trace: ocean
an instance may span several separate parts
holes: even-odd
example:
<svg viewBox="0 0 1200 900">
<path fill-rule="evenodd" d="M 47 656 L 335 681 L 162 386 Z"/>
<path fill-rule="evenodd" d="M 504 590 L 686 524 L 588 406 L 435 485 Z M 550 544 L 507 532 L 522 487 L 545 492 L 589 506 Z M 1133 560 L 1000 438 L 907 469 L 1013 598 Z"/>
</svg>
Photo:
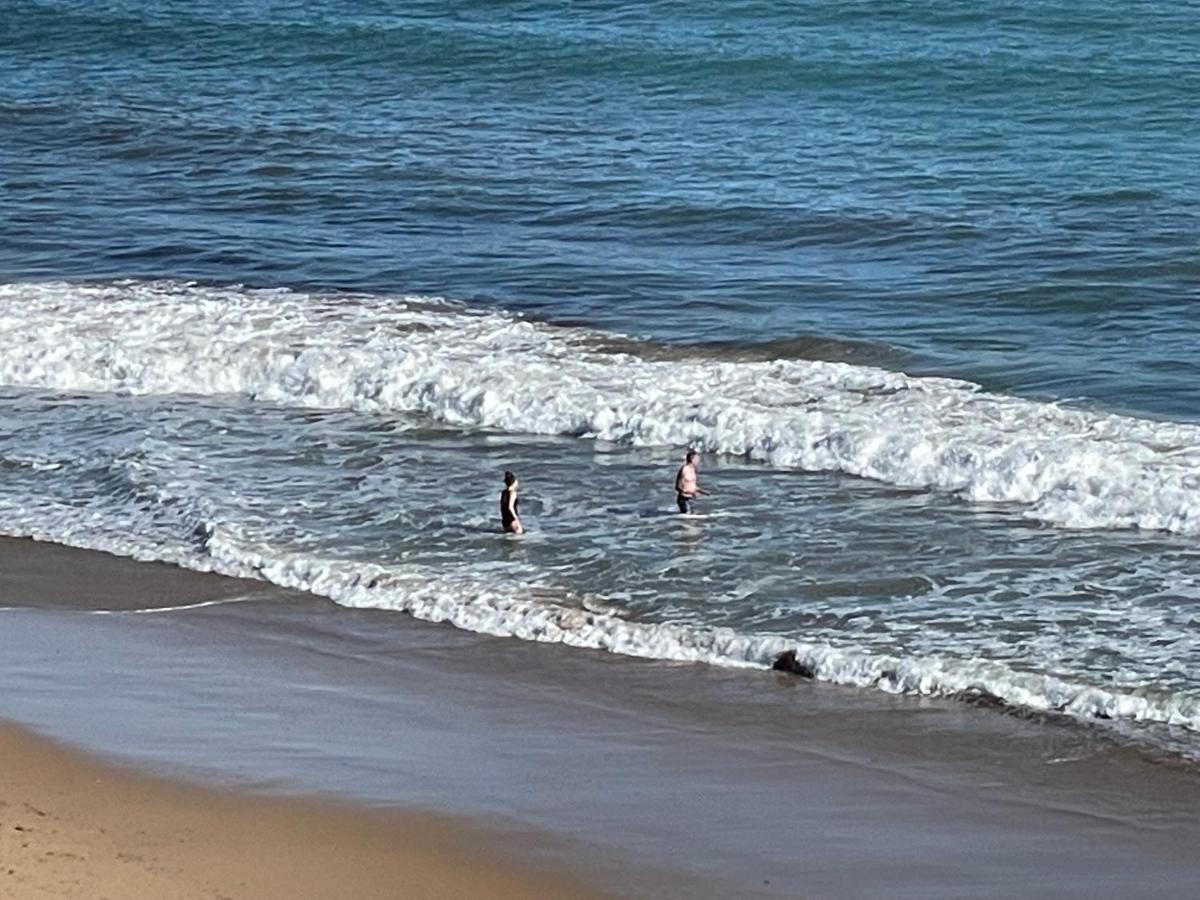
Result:
<svg viewBox="0 0 1200 900">
<path fill-rule="evenodd" d="M 1080 721 L 1171 754 L 1200 758 L 1200 353 L 1200 188 L 1194 175 L 1200 152 L 1200 21 L 1186 3 L 1033 2 L 671 3 L 105 2 L 8 0 L 0 23 L 0 531 L 310 590 L 346 607 L 388 610 L 479 632 L 665 660 L 759 669 L 793 649 L 820 680 L 881 692 L 954 697 Z M 700 516 L 675 515 L 672 479 L 687 447 L 702 451 Z M 504 469 L 520 475 L 524 538 L 499 534 L 497 501 Z"/>
</svg>

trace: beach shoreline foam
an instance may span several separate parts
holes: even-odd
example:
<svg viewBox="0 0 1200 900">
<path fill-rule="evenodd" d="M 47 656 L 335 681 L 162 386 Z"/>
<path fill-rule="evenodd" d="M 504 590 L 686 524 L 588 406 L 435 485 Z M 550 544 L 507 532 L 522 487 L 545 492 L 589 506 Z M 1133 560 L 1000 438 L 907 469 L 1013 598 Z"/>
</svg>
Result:
<svg viewBox="0 0 1200 900">
<path fill-rule="evenodd" d="M 790 650 L 818 680 L 899 693 L 990 698 L 1014 709 L 1110 722 L 1114 729 L 1173 746 L 1172 728 L 1200 734 L 1193 619 L 1196 427 L 990 393 L 971 382 L 816 360 L 641 356 L 637 340 L 612 353 L 609 333 L 414 295 L 362 295 L 134 279 L 111 282 L 34 282 L 0 285 L 0 327 L 13 346 L 0 363 L 18 423 L 0 459 L 14 477 L 0 497 L 0 530 L 319 593 L 345 606 L 389 609 L 475 631 L 659 659 L 764 668 Z M 661 510 L 605 509 L 611 528 L 579 529 L 572 514 L 596 505 L 596 494 L 637 498 L 649 479 L 580 485 L 578 469 L 594 467 L 602 444 L 622 463 L 687 445 L 703 448 L 747 478 L 746 491 L 721 500 L 722 531 L 764 518 L 713 554 L 696 593 L 673 561 L 693 553 L 646 526 Z M 568 539 L 522 560 L 482 545 L 483 480 L 510 466 L 542 467 L 532 531 Z M 893 516 L 881 542 L 891 561 L 855 556 L 873 502 Z M 816 473 L 829 473 L 871 496 L 812 497 Z M 817 530 L 796 527 L 788 512 L 817 506 Z M 925 496 L 910 517 L 894 501 L 897 489 Z M 688 403 L 676 403 L 671 384 L 705 385 Z M 1035 533 L 1041 524 L 1065 525 L 1058 544 Z M 836 550 L 825 567 L 811 552 L 824 538 Z M 937 505 L 960 511 L 934 532 Z M 940 559 L 935 547 L 949 540 L 961 547 Z"/>
<path fill-rule="evenodd" d="M 234 789 L 248 819 L 277 816 L 260 792 L 333 796 L 369 808 L 424 809 L 566 837 L 594 848 L 578 858 L 594 883 L 636 896 L 719 896 L 791 893 L 922 896 L 951 884 L 963 894 L 987 895 L 1005 886 L 1051 896 L 1078 896 L 1101 888 L 1164 897 L 1196 883 L 1194 803 L 1200 798 L 1200 781 L 1190 766 L 1154 764 L 1082 726 L 1039 723 L 947 701 L 900 697 L 803 682 L 786 675 L 640 660 L 474 634 L 373 610 L 349 610 L 302 593 L 182 610 L 180 600 L 208 601 L 219 583 L 194 573 L 29 541 L 4 540 L 0 595 L 8 606 L 0 639 L 0 676 L 9 687 L 0 714 L 56 738 L 141 768 Z M 25 589 L 19 609 L 12 586 L 50 565 L 117 594 L 138 577 L 163 579 L 152 592 L 129 597 L 125 614 L 91 615 L 85 596 L 45 603 Z M 135 671 L 112 672 L 112 660 L 137 653 Z M 569 873 L 572 857 L 532 848 Z M 57 776 L 46 767 L 29 772 L 52 786 Z M 226 583 L 232 597 L 256 583 Z M 63 879 L 80 863 L 63 856 Z M 678 873 L 641 879 L 638 871 Z"/>
</svg>

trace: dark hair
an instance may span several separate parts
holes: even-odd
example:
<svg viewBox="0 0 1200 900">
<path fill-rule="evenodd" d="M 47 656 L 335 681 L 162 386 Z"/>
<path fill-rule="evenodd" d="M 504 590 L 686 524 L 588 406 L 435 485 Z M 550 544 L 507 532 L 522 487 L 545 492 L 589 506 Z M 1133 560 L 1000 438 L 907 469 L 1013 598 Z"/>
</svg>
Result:
<svg viewBox="0 0 1200 900">
<path fill-rule="evenodd" d="M 515 473 L 510 470 L 506 470 L 504 473 L 504 484 L 507 486 L 511 486 L 517 479 Z"/>
<path fill-rule="evenodd" d="M 693 449 L 689 449 L 686 454 L 685 461 L 690 462 L 698 456 L 698 452 Z"/>
</svg>

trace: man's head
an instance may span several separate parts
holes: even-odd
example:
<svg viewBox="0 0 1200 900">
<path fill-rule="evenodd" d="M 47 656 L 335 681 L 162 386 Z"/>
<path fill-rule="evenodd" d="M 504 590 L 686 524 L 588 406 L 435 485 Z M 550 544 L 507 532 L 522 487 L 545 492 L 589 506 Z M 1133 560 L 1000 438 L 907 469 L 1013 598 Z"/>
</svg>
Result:
<svg viewBox="0 0 1200 900">
<path fill-rule="evenodd" d="M 698 459 L 699 455 L 697 451 L 693 450 L 688 450 L 685 457 L 685 462 L 689 464 L 694 464 Z"/>
<path fill-rule="evenodd" d="M 510 470 L 506 470 L 504 473 L 504 483 L 506 487 L 511 487 L 518 481 L 515 473 Z"/>
</svg>

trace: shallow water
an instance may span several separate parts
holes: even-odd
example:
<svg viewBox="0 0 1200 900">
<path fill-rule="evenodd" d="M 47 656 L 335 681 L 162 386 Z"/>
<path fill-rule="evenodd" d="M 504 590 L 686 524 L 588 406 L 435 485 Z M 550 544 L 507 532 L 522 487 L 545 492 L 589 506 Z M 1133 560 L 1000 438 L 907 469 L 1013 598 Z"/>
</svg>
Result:
<svg viewBox="0 0 1200 900">
<path fill-rule="evenodd" d="M 1066 711 L 1192 751 L 1200 716 L 1196 533 L 1200 533 L 1200 426 L 1196 426 L 1198 228 L 1196 18 L 1169 4 L 1016 4 L 982 14 L 950 4 L 733 4 L 709 13 L 678 5 L 427 4 L 19 2 L 0 26 L 0 383 L 3 530 L 309 587 L 346 605 L 392 608 L 474 629 L 656 657 L 764 666 L 779 649 L 797 649 L 824 679 L 897 691 L 992 695 L 1017 706 Z M 703 477 L 716 494 L 694 521 L 670 516 L 672 473 L 685 445 L 705 449 Z M 517 542 L 493 533 L 500 471 L 518 469 L 531 533 Z"/>
<path fill-rule="evenodd" d="M 817 362 L 643 357 L 589 346 L 594 335 L 429 302 L 251 292 L 141 283 L 90 288 L 44 285 L 1 291 L 0 322 L 24 337 L 3 364 L 12 382 L 43 383 L 50 391 L 10 390 L 3 398 L 9 424 L 3 435 L 5 530 L 313 590 L 348 606 L 394 609 L 471 629 L 665 659 L 693 659 L 728 665 L 767 665 L 780 650 L 797 648 L 823 679 L 899 692 L 988 694 L 1014 705 L 1145 724 L 1160 737 L 1200 727 L 1191 493 L 1190 428 L 1088 413 L 982 393 L 960 382 L 907 378 L 874 368 Z M 687 438 L 713 447 L 702 476 L 713 492 L 693 518 L 673 513 L 672 474 Z M 527 536 L 506 538 L 496 530 L 499 471 L 519 469 Z M 709 397 L 680 409 L 675 384 L 716 382 Z M 1130 510 L 1175 526 L 1179 533 L 1128 530 Z M 1043 435 L 1025 430 L 1030 414 L 1042 417 Z"/>
</svg>

